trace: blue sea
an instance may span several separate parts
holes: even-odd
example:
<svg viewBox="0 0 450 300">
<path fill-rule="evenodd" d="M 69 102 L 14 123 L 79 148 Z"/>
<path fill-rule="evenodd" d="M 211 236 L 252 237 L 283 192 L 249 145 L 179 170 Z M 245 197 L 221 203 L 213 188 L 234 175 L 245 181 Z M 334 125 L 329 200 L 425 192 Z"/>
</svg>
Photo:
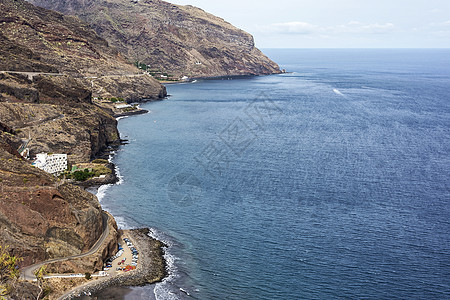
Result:
<svg viewBox="0 0 450 300">
<path fill-rule="evenodd" d="M 111 160 L 117 165 L 121 179 L 118 185 L 100 187 L 98 194 L 103 207 L 114 215 L 122 228 L 150 227 L 153 235 L 169 244 L 166 254 L 170 276 L 162 283 L 133 289 L 124 299 L 450 299 L 450 50 L 330 50 L 265 49 L 265 53 L 286 70 L 285 74 L 257 77 L 204 80 L 167 86 L 170 96 L 167 100 L 142 104 L 150 113 L 119 120 L 120 136 L 130 142 L 118 150 Z"/>
</svg>

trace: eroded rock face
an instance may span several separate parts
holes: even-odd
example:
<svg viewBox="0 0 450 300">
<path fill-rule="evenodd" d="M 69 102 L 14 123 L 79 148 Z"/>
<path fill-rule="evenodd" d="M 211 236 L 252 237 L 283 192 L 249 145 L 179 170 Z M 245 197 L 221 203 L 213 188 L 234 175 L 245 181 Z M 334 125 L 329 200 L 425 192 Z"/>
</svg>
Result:
<svg viewBox="0 0 450 300">
<path fill-rule="evenodd" d="M 40 72 L 47 73 L 59 73 L 80 78 L 124 75 L 139 74 L 139 70 L 114 48 L 110 47 L 107 41 L 98 36 L 90 26 L 74 16 L 65 16 L 59 13 L 35 6 L 24 0 L 0 0 L 0 9 L 2 13 L 0 17 L 0 71 Z M 165 88 L 154 79 L 150 77 L 137 76 L 128 78 L 136 89 L 135 94 L 142 98 L 156 98 L 165 96 Z M 39 96 L 29 82 L 23 82 L 13 90 L 13 95 L 28 101 L 35 101 Z M 66 78 L 59 82 L 54 79 L 49 82 L 41 78 L 40 84 L 45 85 L 49 84 L 46 95 L 52 98 L 59 96 L 60 84 L 67 85 L 63 89 L 67 92 L 69 87 L 73 87 L 73 82 Z M 103 92 L 107 95 L 132 100 L 129 96 L 119 88 L 108 90 L 108 86 L 102 86 Z M 11 92 L 3 84 L 0 78 L 0 94 Z M 85 80 L 91 93 L 92 89 L 89 81 Z M 38 81 L 33 85 L 39 85 Z"/>
<path fill-rule="evenodd" d="M 71 1 L 57 0 L 31 0 L 34 4 L 68 14 L 76 15 L 90 24 L 96 32 L 129 58 L 140 61 L 149 65 L 151 69 L 161 70 L 177 76 L 185 75 L 191 77 L 238 75 L 248 75 L 271 74 L 280 72 L 278 65 L 265 56 L 262 52 L 255 47 L 253 36 L 233 26 L 222 19 L 193 6 L 180 6 L 157 0 L 142 0 L 138 2 L 127 0 L 100 0 L 96 1 L 76 0 Z"/>
<path fill-rule="evenodd" d="M 51 258 L 68 256 L 81 253 L 91 248 L 101 235 L 103 228 L 101 213 L 101 208 L 95 196 L 79 188 L 69 184 L 63 184 L 48 174 L 32 166 L 27 162 L 10 153 L 6 148 L 10 138 L 3 132 L 0 136 L 0 238 L 2 245 L 8 245 L 14 253 L 24 258 L 23 265 L 28 265 Z"/>
<path fill-rule="evenodd" d="M 31 136 L 32 140 L 29 145 L 31 156 L 41 152 L 64 153 L 69 154 L 69 163 L 86 162 L 98 154 L 109 145 L 119 142 L 119 134 L 117 128 L 117 121 L 105 110 L 91 103 L 91 94 L 83 79 L 79 79 L 68 76 L 51 77 L 47 76 L 38 76 L 31 81 L 16 74 L 0 74 L 1 82 L 9 88 L 10 92 L 4 95 L 5 101 L 0 102 L 0 121 L 12 130 L 16 132 L 18 137 L 24 140 Z M 17 87 L 28 83 L 27 88 L 37 93 L 37 99 L 26 99 L 20 96 Z"/>
<path fill-rule="evenodd" d="M 105 258 L 111 257 L 116 254 L 117 250 L 117 243 L 119 235 L 118 228 L 116 223 L 113 217 L 109 213 L 105 212 L 109 217 L 108 221 L 109 223 L 109 233 L 106 239 L 103 244 L 97 252 L 91 255 L 82 258 L 74 259 L 68 261 L 52 263 L 46 266 L 49 273 L 55 273 L 60 274 L 67 273 L 83 273 L 87 272 L 94 273 L 98 271 L 102 270 Z"/>
</svg>

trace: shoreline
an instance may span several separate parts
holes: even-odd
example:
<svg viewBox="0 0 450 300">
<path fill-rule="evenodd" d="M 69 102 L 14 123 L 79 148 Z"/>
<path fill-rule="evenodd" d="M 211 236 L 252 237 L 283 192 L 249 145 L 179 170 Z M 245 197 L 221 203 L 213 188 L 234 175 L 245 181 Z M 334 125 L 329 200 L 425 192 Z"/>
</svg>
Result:
<svg viewBox="0 0 450 300">
<path fill-rule="evenodd" d="M 85 283 L 75 287 L 57 298 L 63 300 L 72 299 L 83 296 L 85 294 L 94 294 L 99 293 L 110 287 L 121 287 L 142 286 L 157 283 L 163 281 L 167 276 L 168 272 L 166 268 L 166 262 L 164 258 L 164 250 L 167 246 L 162 242 L 153 238 L 148 235 L 150 229 L 146 228 L 137 229 L 123 230 L 123 233 L 127 235 L 139 251 L 141 257 L 137 269 L 129 272 L 108 277 Z"/>
<path fill-rule="evenodd" d="M 140 254 L 139 267 L 135 270 L 122 274 L 118 274 L 111 277 L 102 278 L 91 282 L 85 282 L 74 287 L 61 296 L 56 297 L 60 300 L 64 299 L 76 299 L 84 294 L 98 294 L 105 291 L 108 287 L 124 288 L 136 286 L 143 286 L 161 282 L 168 276 L 167 263 L 164 256 L 165 250 L 168 246 L 161 241 L 154 238 L 149 235 L 150 230 L 146 228 L 138 229 L 126 229 L 120 230 L 122 237 L 125 233 L 133 241 Z M 92 189 L 96 191 L 102 186 L 106 186 L 116 184 L 120 181 L 117 171 L 117 167 L 114 163 L 109 162 L 107 167 L 113 172 L 104 179 L 93 179 L 75 184 L 88 191 Z M 127 144 L 125 140 L 120 140 L 120 143 L 113 145 L 96 156 L 102 158 L 111 158 L 120 147 Z M 117 119 L 123 117 L 145 114 L 150 112 L 144 109 L 140 109 L 136 111 L 127 112 L 119 115 L 112 116 Z M 109 213 L 113 218 L 116 223 L 113 215 Z M 143 101 L 147 103 L 152 101 Z"/>
</svg>

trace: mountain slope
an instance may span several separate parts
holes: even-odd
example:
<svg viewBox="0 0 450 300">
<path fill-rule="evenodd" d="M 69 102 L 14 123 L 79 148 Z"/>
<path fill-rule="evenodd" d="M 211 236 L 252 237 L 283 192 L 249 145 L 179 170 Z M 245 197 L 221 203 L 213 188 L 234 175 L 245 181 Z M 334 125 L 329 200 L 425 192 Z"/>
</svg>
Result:
<svg viewBox="0 0 450 300">
<path fill-rule="evenodd" d="M 50 175 L 34 167 L 22 160 L 18 153 L 14 149 L 14 136 L 0 130 L 0 241 L 3 246 L 8 245 L 13 253 L 20 255 L 24 260 L 22 265 L 29 265 L 53 257 L 62 257 L 80 253 L 89 249 L 97 240 L 102 232 L 102 225 L 101 208 L 95 196 L 77 187 L 67 184 L 61 184 Z"/>
<path fill-rule="evenodd" d="M 118 51 L 113 49 L 85 23 L 75 17 L 68 17 L 56 12 L 35 6 L 23 0 L 0 0 L 0 86 L 0 121 L 14 130 L 21 139 L 25 140 L 31 135 L 32 141 L 29 146 L 32 155 L 39 152 L 68 153 L 70 163 L 89 161 L 109 145 L 119 141 L 117 122 L 110 114 L 93 103 L 91 99 L 93 95 L 109 98 L 118 97 L 133 101 L 163 98 L 166 94 L 165 88 L 152 77 L 145 75 L 128 76 L 142 72 L 126 61 Z"/>
<path fill-rule="evenodd" d="M 153 70 L 159 70 L 177 76 L 185 75 L 191 77 L 237 75 L 250 75 L 271 74 L 280 72 L 278 65 L 269 59 L 259 50 L 255 47 L 253 37 L 249 34 L 233 26 L 222 19 L 193 6 L 178 6 L 159 0 L 142 0 L 138 1 L 122 0 L 31 0 L 34 4 L 68 14 L 76 15 L 91 25 L 97 33 L 117 48 L 128 57 L 146 64 Z"/>
<path fill-rule="evenodd" d="M 0 71 L 27 71 L 61 73 L 76 77 L 96 77 L 101 84 L 100 76 L 140 74 L 139 70 L 129 62 L 115 49 L 109 46 L 108 42 L 100 37 L 85 23 L 76 17 L 63 15 L 59 13 L 35 6 L 23 0 L 0 0 L 0 11 L 2 11 L 0 18 Z M 132 77 L 135 88 L 133 95 L 123 94 L 117 86 L 122 81 L 128 82 L 130 77 L 118 78 L 116 86 L 112 89 L 104 88 L 98 96 L 111 97 L 121 97 L 126 99 L 135 100 L 146 98 L 155 99 L 165 95 L 165 88 L 152 78 L 147 76 Z M 88 86 L 93 84 L 90 79 L 84 83 Z"/>
</svg>

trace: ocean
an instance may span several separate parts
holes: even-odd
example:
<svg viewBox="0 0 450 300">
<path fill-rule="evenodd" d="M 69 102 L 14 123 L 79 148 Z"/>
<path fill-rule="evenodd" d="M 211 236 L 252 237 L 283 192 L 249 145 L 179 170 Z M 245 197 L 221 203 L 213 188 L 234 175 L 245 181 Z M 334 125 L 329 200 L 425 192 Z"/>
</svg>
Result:
<svg viewBox="0 0 450 300">
<path fill-rule="evenodd" d="M 122 138 L 129 141 L 111 157 L 121 176 L 120 184 L 100 187 L 98 194 L 102 206 L 114 215 L 122 228 L 150 227 L 153 235 L 170 245 L 166 252 L 170 275 L 163 283 L 130 289 L 124 299 L 450 299 L 450 50 L 325 49 L 266 49 L 265 53 L 288 72 L 280 75 L 195 81 L 191 83 L 168 85 L 169 99 L 141 105 L 149 114 L 120 119 L 119 126 Z"/>
</svg>

